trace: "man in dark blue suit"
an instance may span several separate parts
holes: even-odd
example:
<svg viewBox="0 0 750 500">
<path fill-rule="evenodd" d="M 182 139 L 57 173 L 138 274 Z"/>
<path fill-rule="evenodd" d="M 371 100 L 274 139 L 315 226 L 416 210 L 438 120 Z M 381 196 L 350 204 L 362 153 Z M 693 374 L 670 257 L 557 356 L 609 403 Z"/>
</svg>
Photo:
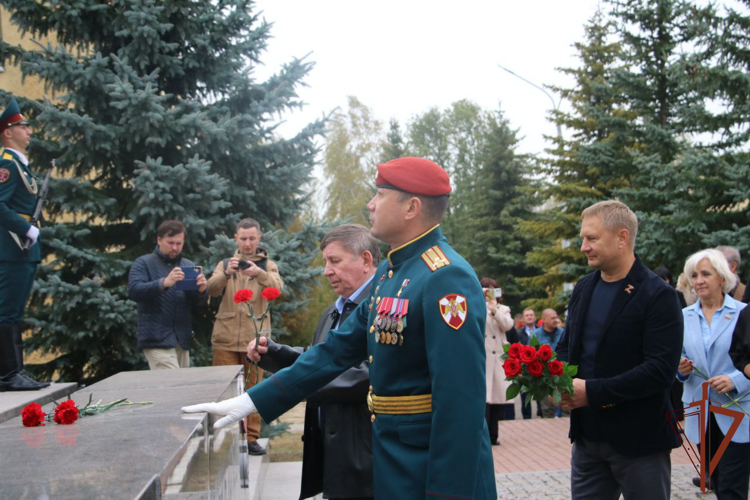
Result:
<svg viewBox="0 0 750 500">
<path fill-rule="evenodd" d="M 573 394 L 563 396 L 562 408 L 571 412 L 570 437 L 573 443 L 571 481 L 572 498 L 617 499 L 622 492 L 625 499 L 668 499 L 670 495 L 670 450 L 680 444 L 666 416 L 672 409 L 669 390 L 676 374 L 681 352 L 683 332 L 682 314 L 675 291 L 647 268 L 633 252 L 638 225 L 636 215 L 625 205 L 617 201 L 603 201 L 588 208 L 582 213 L 581 250 L 587 256 L 588 265 L 598 270 L 580 279 L 570 299 L 565 332 L 558 345 L 558 359 L 579 366 Z"/>
</svg>

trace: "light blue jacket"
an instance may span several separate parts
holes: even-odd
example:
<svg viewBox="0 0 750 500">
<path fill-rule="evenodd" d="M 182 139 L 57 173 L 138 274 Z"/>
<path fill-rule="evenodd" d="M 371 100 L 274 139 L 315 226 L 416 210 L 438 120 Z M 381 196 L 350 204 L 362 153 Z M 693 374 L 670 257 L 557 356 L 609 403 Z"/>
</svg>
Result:
<svg viewBox="0 0 750 500">
<path fill-rule="evenodd" d="M 684 327 L 684 336 L 682 356 L 692 360 L 694 365 L 709 376 L 728 375 L 734 383 L 734 390 L 727 394 L 735 398 L 750 391 L 750 381 L 739 371 L 734 366 L 728 353 L 734 329 L 740 312 L 746 305 L 725 294 L 724 309 L 719 317 L 712 320 L 719 323 L 710 325 L 712 333 L 709 341 L 707 355 L 702 336 L 699 313 L 701 301 L 683 309 Z M 685 383 L 682 400 L 687 414 L 692 411 L 687 408 L 690 403 L 702 400 L 702 385 L 705 380 L 694 371 L 684 378 L 678 373 L 677 378 Z M 700 428 L 700 416 L 686 417 L 686 436 L 692 443 L 699 443 L 705 434 L 705 421 L 702 432 Z M 744 416 L 739 428 L 731 440 L 737 443 L 746 443 L 750 441 L 750 417 Z M 732 417 L 713 413 L 723 434 L 727 433 L 733 421 Z M 720 395 L 711 388 L 709 392 L 709 400 L 724 404 L 729 402 L 726 396 Z M 745 410 L 750 412 L 750 395 L 739 402 Z M 732 405 L 729 409 L 741 411 L 737 406 Z"/>
</svg>

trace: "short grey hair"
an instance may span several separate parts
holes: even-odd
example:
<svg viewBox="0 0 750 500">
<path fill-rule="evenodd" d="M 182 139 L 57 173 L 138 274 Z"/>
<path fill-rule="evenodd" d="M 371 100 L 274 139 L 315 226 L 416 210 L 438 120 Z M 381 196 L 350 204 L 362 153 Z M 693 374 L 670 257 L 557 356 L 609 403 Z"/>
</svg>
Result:
<svg viewBox="0 0 750 500">
<path fill-rule="evenodd" d="M 719 246 L 715 249 L 721 252 L 729 263 L 737 263 L 738 271 L 741 263 L 741 258 L 739 250 L 735 247 L 731 246 Z"/>
<path fill-rule="evenodd" d="M 601 219 L 605 228 L 611 231 L 616 232 L 622 229 L 626 229 L 629 234 L 631 247 L 634 247 L 638 229 L 638 219 L 632 210 L 625 204 L 617 200 L 606 200 L 591 205 L 582 212 L 581 218 L 582 222 L 586 217 L 597 216 Z"/>
<path fill-rule="evenodd" d="M 376 268 L 379 264 L 381 259 L 381 254 L 378 242 L 371 234 L 369 230 L 363 226 L 358 224 L 343 224 L 334 228 L 325 235 L 321 241 L 320 246 L 321 252 L 330 244 L 334 242 L 340 242 L 343 247 L 357 257 L 366 251 L 372 255 L 373 264 Z"/>
<path fill-rule="evenodd" d="M 722 289 L 724 293 L 730 292 L 735 286 L 737 282 L 737 278 L 735 274 L 731 272 L 726 258 L 722 252 L 716 249 L 706 249 L 693 254 L 687 260 L 684 268 L 684 272 L 688 279 L 691 279 L 696 267 L 702 260 L 707 259 L 709 263 L 714 269 L 720 277 L 724 279 L 724 283 Z"/>
</svg>

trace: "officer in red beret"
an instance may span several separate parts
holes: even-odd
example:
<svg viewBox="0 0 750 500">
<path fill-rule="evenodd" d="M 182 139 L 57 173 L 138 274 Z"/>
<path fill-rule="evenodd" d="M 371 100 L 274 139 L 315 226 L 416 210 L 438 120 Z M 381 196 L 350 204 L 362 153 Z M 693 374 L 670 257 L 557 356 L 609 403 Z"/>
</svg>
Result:
<svg viewBox="0 0 750 500">
<path fill-rule="evenodd" d="M 372 424 L 375 498 L 391 500 L 397 498 L 436 498 L 497 499 L 493 463 L 484 413 L 485 404 L 484 295 L 473 268 L 449 245 L 439 226 L 448 204 L 451 188 L 448 173 L 434 162 L 409 156 L 378 165 L 377 193 L 368 204 L 372 234 L 391 246 L 386 259 L 377 269 L 371 293 L 338 329 L 329 331 L 326 342 L 314 346 L 297 359 L 294 365 L 233 399 L 182 408 L 186 412 L 207 412 L 226 416 L 215 423 L 215 429 L 236 421 L 256 410 L 267 422 L 275 419 L 346 370 L 366 359 L 370 365 L 370 383 L 368 401 Z M 257 360 L 258 354 L 252 351 L 247 354 Z"/>
</svg>

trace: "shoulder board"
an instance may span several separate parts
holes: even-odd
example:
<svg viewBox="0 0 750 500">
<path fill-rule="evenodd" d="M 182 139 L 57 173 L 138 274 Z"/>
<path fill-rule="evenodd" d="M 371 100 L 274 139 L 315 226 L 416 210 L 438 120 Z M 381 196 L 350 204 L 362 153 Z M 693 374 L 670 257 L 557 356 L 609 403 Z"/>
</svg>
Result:
<svg viewBox="0 0 750 500">
<path fill-rule="evenodd" d="M 2 156 L 2 159 L 5 160 L 14 160 L 14 158 L 10 153 L 4 152 Z"/>
<path fill-rule="evenodd" d="M 451 264 L 450 260 L 446 257 L 442 250 L 436 245 L 435 245 L 424 252 L 421 256 L 422 259 L 433 272 L 440 268 Z"/>
</svg>

